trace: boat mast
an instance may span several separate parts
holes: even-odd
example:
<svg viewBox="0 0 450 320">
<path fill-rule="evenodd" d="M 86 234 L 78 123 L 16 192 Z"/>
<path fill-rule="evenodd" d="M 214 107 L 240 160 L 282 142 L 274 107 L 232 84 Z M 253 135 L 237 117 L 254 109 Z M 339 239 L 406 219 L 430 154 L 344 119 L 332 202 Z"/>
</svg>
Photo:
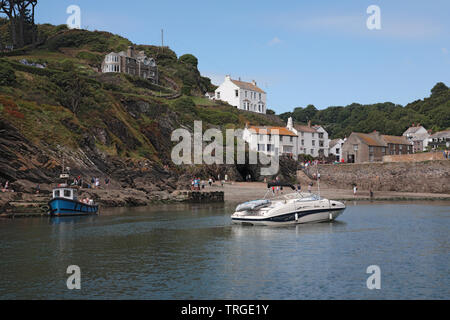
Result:
<svg viewBox="0 0 450 320">
<path fill-rule="evenodd" d="M 316 177 L 317 177 L 318 191 L 319 199 L 321 198 L 320 193 L 320 182 L 319 169 L 318 164 L 316 164 L 316 168 L 317 172 Z"/>
</svg>

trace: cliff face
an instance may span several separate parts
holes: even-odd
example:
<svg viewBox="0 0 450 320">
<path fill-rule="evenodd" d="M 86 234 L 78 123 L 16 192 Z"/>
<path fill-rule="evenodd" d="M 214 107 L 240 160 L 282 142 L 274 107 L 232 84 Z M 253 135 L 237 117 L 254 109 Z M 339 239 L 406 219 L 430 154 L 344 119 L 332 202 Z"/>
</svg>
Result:
<svg viewBox="0 0 450 320">
<path fill-rule="evenodd" d="M 31 191 L 39 184 L 45 189 L 44 185 L 56 182 L 63 165 L 70 168 L 71 176 L 81 175 L 86 183 L 91 177 L 110 178 L 115 186 L 152 192 L 160 190 L 171 190 L 185 185 L 190 178 L 193 168 L 175 166 L 170 159 L 173 143 L 169 140 L 173 130 L 180 128 L 192 128 L 195 120 L 203 120 L 203 128 L 243 128 L 246 122 L 263 125 L 280 125 L 278 117 L 261 115 L 240 111 L 226 104 L 213 102 L 202 97 L 204 91 L 212 89 L 209 79 L 201 77 L 197 68 L 195 56 L 186 55 L 179 58 L 170 49 L 147 46 L 137 46 L 137 50 L 145 50 L 148 55 L 155 57 L 163 80 L 159 86 L 142 79 L 122 74 L 100 74 L 96 69 L 106 53 L 123 50 L 132 43 L 125 39 L 105 32 L 93 32 L 67 29 L 45 25 L 50 28 L 49 37 L 39 48 L 4 54 L 0 61 L 0 75 L 7 75 L 0 80 L 0 182 L 4 184 L 8 179 L 16 191 Z M 207 173 L 225 172 L 226 168 L 209 168 Z M 37 63 L 44 68 L 32 67 Z"/>
</svg>

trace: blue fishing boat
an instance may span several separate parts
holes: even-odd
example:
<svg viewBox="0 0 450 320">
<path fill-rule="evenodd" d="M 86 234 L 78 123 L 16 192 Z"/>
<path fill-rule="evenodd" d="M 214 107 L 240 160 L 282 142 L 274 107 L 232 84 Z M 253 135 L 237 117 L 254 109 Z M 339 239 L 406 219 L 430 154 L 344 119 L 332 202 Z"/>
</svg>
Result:
<svg viewBox="0 0 450 320">
<path fill-rule="evenodd" d="M 92 200 L 79 201 L 77 198 L 77 190 L 66 186 L 61 186 L 53 190 L 53 194 L 52 200 L 49 201 L 49 214 L 52 216 L 67 216 L 90 215 L 94 215 L 98 213 L 98 205 L 94 204 Z"/>
</svg>

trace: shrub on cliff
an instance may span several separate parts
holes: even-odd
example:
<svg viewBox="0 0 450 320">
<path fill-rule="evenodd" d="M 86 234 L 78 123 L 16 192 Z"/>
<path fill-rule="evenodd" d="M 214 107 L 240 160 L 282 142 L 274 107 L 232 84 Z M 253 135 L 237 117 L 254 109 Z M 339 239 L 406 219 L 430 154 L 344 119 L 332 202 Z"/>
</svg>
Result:
<svg viewBox="0 0 450 320">
<path fill-rule="evenodd" d="M 16 82 L 16 78 L 15 73 L 13 68 L 6 63 L 4 62 L 0 62 L 0 86 L 10 86 L 15 84 Z"/>
<path fill-rule="evenodd" d="M 179 61 L 182 63 L 188 64 L 196 68 L 197 68 L 198 64 L 198 60 L 194 55 L 190 54 L 185 54 L 179 58 Z"/>
</svg>

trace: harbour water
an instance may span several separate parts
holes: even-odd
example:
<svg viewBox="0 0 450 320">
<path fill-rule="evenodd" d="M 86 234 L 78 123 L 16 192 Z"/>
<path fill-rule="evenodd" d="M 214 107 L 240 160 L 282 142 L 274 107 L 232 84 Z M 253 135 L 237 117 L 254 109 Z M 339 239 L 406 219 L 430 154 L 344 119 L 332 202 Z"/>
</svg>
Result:
<svg viewBox="0 0 450 320">
<path fill-rule="evenodd" d="M 286 227 L 259 227 L 232 225 L 230 220 L 235 204 L 197 205 L 165 205 L 143 208 L 103 211 L 100 216 L 55 218 L 0 220 L 0 299 L 296 299 L 450 299 L 450 203 L 348 203 L 346 210 L 337 222 Z M 65 272 L 71 264 L 81 268 L 81 290 L 67 290 L 66 282 L 70 275 Z M 366 283 L 368 277 L 367 266 L 378 265 L 381 271 L 381 289 L 368 290 Z"/>
</svg>

